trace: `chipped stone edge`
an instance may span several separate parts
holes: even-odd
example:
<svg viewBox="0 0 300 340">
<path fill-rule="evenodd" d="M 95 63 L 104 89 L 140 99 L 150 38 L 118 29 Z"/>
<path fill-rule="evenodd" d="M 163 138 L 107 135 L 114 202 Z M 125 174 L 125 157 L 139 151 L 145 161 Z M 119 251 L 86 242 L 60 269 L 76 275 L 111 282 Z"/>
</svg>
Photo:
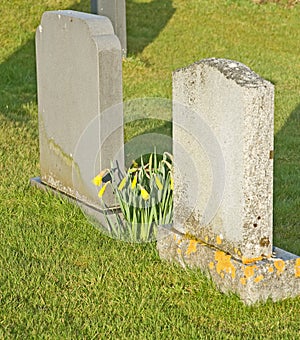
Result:
<svg viewBox="0 0 300 340">
<path fill-rule="evenodd" d="M 182 267 L 198 268 L 211 278 L 219 289 L 224 293 L 232 292 L 238 295 L 245 304 L 250 305 L 259 302 L 264 302 L 269 299 L 276 301 L 300 295 L 300 257 L 285 251 L 279 248 L 274 247 L 274 257 L 254 262 L 250 264 L 245 264 L 231 255 L 206 243 L 177 232 L 171 225 L 167 227 L 162 227 L 158 228 L 157 243 L 160 258 L 172 262 L 177 261 Z"/>
</svg>

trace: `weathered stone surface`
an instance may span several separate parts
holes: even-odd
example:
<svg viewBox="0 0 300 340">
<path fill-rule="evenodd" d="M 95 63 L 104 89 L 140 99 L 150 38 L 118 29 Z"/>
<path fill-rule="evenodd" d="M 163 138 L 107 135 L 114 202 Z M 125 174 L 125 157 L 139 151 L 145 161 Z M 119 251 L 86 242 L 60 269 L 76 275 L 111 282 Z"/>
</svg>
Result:
<svg viewBox="0 0 300 340">
<path fill-rule="evenodd" d="M 191 235 L 217 247 L 246 263 L 271 256 L 272 252 L 273 168 L 273 104 L 274 88 L 272 84 L 260 77 L 243 64 L 235 61 L 214 58 L 203 60 L 173 73 L 173 127 L 175 171 L 174 210 L 174 228 L 183 233 Z"/>
<path fill-rule="evenodd" d="M 122 49 L 122 54 L 125 58 L 127 54 L 127 44 L 126 21 L 126 0 L 91 0 L 91 12 L 95 14 L 99 14 L 99 15 L 108 17 L 112 22 L 114 29 L 115 33 L 118 37 L 121 43 Z"/>
<path fill-rule="evenodd" d="M 124 162 L 123 143 L 122 81 L 121 45 L 108 18 L 95 15 L 71 11 L 54 11 L 44 13 L 36 34 L 36 45 L 40 146 L 40 164 L 42 181 L 48 185 L 75 197 L 79 197 L 94 204 L 98 205 L 97 189 L 90 181 L 101 169 L 108 167 L 118 153 L 118 163 L 122 166 Z"/>
<path fill-rule="evenodd" d="M 238 294 L 245 304 L 253 304 L 257 302 L 263 302 L 270 298 L 275 301 L 290 297 L 294 297 L 300 294 L 300 257 L 277 248 L 274 249 L 274 253 L 272 258 L 249 264 L 243 264 L 242 261 L 227 253 L 214 247 L 210 246 L 199 240 L 190 238 L 185 235 L 179 233 L 171 227 L 161 227 L 158 231 L 158 241 L 157 245 L 159 252 L 160 258 L 170 261 L 177 261 L 184 267 L 199 268 L 211 277 L 219 289 L 225 293 L 232 292 Z"/>
</svg>

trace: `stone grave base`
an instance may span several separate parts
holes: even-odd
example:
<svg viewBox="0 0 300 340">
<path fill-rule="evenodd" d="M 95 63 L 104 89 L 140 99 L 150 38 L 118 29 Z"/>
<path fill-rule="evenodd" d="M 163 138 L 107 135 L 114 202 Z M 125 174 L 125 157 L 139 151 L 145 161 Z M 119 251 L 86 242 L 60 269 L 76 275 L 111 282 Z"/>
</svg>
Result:
<svg viewBox="0 0 300 340">
<path fill-rule="evenodd" d="M 170 261 L 177 261 L 184 267 L 199 268 L 211 277 L 214 282 L 221 291 L 225 293 L 232 292 L 237 294 L 245 304 L 251 305 L 257 302 L 263 302 L 270 298 L 274 301 L 296 296 L 300 294 L 300 257 L 275 247 L 272 257 L 251 263 L 245 264 L 240 260 L 234 258 L 230 255 L 197 239 L 194 239 L 178 232 L 171 226 L 158 228 L 157 247 L 161 258 Z"/>
</svg>

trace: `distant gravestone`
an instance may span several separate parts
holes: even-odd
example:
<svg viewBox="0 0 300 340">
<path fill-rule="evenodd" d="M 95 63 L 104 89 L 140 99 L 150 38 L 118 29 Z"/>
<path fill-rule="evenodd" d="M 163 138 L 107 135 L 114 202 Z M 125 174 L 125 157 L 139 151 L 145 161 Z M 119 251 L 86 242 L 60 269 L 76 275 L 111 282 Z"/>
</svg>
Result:
<svg viewBox="0 0 300 340">
<path fill-rule="evenodd" d="M 107 16 L 112 22 L 115 32 L 119 39 L 121 43 L 123 57 L 126 57 L 127 53 L 127 44 L 126 21 L 126 0 L 91 0 L 91 13 L 96 14 L 103 16 Z"/>
<path fill-rule="evenodd" d="M 99 203 L 95 186 L 91 183 L 91 179 L 102 169 L 110 167 L 110 163 L 118 155 L 117 161 L 122 168 L 124 163 L 123 144 L 122 79 L 121 45 L 108 18 L 95 15 L 71 11 L 54 11 L 44 13 L 36 34 L 36 46 L 39 122 L 41 179 L 43 183 L 57 190 L 95 205 Z"/>
<path fill-rule="evenodd" d="M 271 256 L 272 252 L 273 170 L 273 106 L 274 88 L 272 84 L 260 77 L 243 64 L 225 59 L 207 59 L 175 72 L 173 76 L 173 90 L 174 110 L 173 115 L 174 158 L 178 165 L 175 170 L 174 227 L 199 238 L 210 244 L 218 246 L 222 245 L 223 249 L 244 261 Z M 195 165 L 196 172 L 181 159 L 181 148 L 188 151 L 191 164 Z M 180 175 L 178 169 L 184 169 Z"/>
</svg>

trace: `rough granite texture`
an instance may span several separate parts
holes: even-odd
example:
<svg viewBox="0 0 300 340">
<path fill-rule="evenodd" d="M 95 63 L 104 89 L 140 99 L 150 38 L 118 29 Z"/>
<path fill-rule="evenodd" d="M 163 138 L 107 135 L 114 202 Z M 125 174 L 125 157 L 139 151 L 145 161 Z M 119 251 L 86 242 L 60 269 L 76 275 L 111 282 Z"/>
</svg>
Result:
<svg viewBox="0 0 300 340">
<path fill-rule="evenodd" d="M 126 58 L 127 52 L 127 44 L 126 21 L 126 0 L 91 0 L 91 11 L 92 13 L 107 17 L 110 19 L 113 25 L 115 33 L 118 37 L 120 41 L 122 49 L 122 56 Z"/>
<path fill-rule="evenodd" d="M 264 259 L 250 264 L 245 264 L 240 260 L 228 253 L 214 247 L 210 246 L 199 240 L 190 238 L 185 235 L 179 233 L 170 226 L 159 228 L 157 238 L 157 247 L 161 258 L 170 262 L 175 261 L 179 263 L 184 267 L 199 268 L 212 278 L 217 287 L 224 293 L 232 292 L 240 296 L 241 300 L 246 304 L 250 305 L 259 302 L 263 302 L 270 298 L 274 301 L 296 296 L 300 294 L 300 257 L 277 248 L 274 248 L 274 252 L 272 257 L 268 259 Z"/>
<path fill-rule="evenodd" d="M 173 73 L 173 149 L 175 164 L 174 217 L 174 228 L 182 233 L 191 235 L 220 248 L 246 263 L 272 255 L 273 167 L 273 116 L 274 88 L 272 84 L 260 77 L 243 64 L 230 60 L 210 58 L 200 61 Z"/>
<path fill-rule="evenodd" d="M 97 189 L 91 182 L 92 178 L 101 170 L 110 166 L 110 162 L 114 160 L 117 153 L 120 166 L 124 164 L 123 144 L 124 146 L 123 130 L 122 93 L 122 72 L 121 49 L 120 43 L 108 18 L 95 15 L 71 11 L 44 12 L 41 22 L 36 32 L 36 47 L 40 148 L 41 180 L 48 185 L 75 197 L 94 203 L 99 202 L 97 195 Z M 112 195 L 107 197 L 109 205 L 113 200 Z"/>
</svg>

